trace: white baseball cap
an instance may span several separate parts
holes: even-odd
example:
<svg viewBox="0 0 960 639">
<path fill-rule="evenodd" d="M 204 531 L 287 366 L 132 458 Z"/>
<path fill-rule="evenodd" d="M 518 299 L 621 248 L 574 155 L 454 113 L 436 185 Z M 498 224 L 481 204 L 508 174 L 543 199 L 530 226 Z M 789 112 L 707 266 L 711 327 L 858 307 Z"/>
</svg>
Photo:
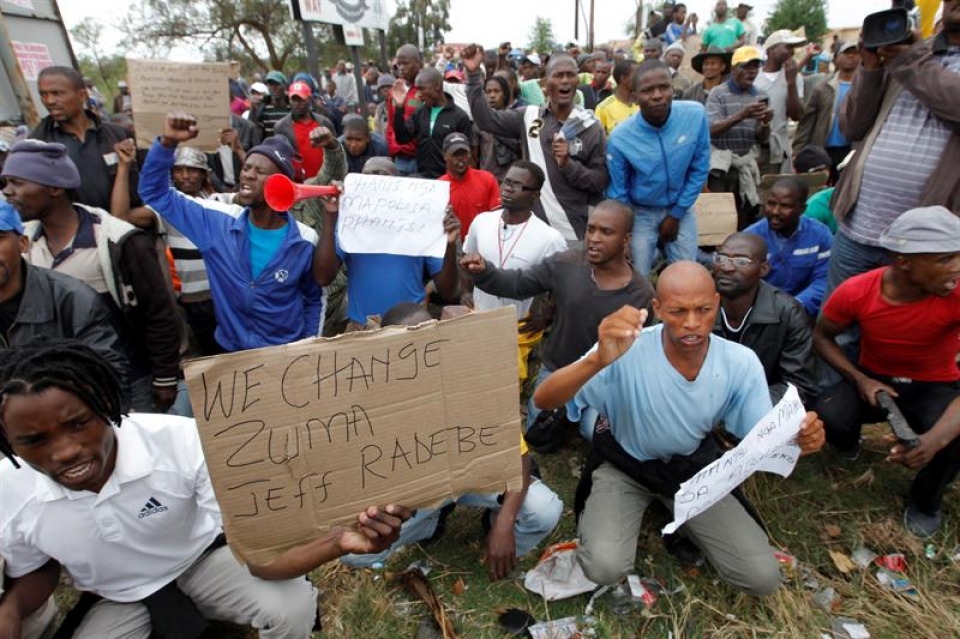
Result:
<svg viewBox="0 0 960 639">
<path fill-rule="evenodd" d="M 764 43 L 764 49 L 768 50 L 774 46 L 781 44 L 785 44 L 791 46 L 800 46 L 807 42 L 807 38 L 796 35 L 790 29 L 783 29 L 774 32 L 768 36 Z"/>
</svg>

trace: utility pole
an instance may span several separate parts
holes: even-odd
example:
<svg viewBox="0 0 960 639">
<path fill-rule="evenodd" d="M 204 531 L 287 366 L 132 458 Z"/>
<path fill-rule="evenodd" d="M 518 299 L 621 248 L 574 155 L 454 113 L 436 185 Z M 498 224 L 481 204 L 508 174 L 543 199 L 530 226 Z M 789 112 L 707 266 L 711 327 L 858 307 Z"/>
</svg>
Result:
<svg viewBox="0 0 960 639">
<path fill-rule="evenodd" d="M 574 31 L 574 40 L 579 40 L 579 20 L 580 0 L 575 0 L 574 5 L 575 12 Z"/>
<path fill-rule="evenodd" d="M 304 42 L 307 53 L 308 70 L 311 75 L 316 78 L 321 78 L 317 45 L 313 29 L 313 24 L 305 21 L 301 23 Z M 321 86 L 319 91 L 323 92 L 323 86 Z"/>
<path fill-rule="evenodd" d="M 590 0 L 590 16 L 589 21 L 588 44 L 588 48 L 591 52 L 594 51 L 594 39 L 595 31 L 594 33 L 595 17 L 595 0 Z"/>
<path fill-rule="evenodd" d="M 637 8 L 636 13 L 635 28 L 634 39 L 639 37 L 643 30 L 643 4 L 642 0 L 637 0 Z"/>
</svg>

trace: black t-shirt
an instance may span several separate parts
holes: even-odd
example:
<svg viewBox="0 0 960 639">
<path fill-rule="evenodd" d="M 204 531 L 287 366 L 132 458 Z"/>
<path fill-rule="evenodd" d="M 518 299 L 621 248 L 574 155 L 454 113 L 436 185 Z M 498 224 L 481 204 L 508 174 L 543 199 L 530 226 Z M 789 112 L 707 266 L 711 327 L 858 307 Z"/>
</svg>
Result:
<svg viewBox="0 0 960 639">
<path fill-rule="evenodd" d="M 484 291 L 497 296 L 522 299 L 548 291 L 552 292 L 556 307 L 551 333 L 543 344 L 541 355 L 544 365 L 553 371 L 572 363 L 584 355 L 597 342 L 599 325 L 603 318 L 627 304 L 639 309 L 647 309 L 649 318 L 653 319 L 652 304 L 654 289 L 640 273 L 635 272 L 632 280 L 623 288 L 612 290 L 601 290 L 594 280 L 591 267 L 582 250 L 570 249 L 550 256 L 542 262 L 527 269 L 513 270 L 500 270 L 488 265 L 488 271 L 475 279 L 476 286 Z"/>
</svg>

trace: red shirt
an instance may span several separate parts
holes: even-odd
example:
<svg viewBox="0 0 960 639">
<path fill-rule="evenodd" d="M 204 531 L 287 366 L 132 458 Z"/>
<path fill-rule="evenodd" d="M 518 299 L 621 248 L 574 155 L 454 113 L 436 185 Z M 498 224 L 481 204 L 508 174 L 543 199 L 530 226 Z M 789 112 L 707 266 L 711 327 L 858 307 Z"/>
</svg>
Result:
<svg viewBox="0 0 960 639">
<path fill-rule="evenodd" d="M 393 118 L 395 106 L 393 101 L 392 94 L 388 94 L 387 99 L 387 119 L 385 131 L 385 136 L 387 140 L 389 153 L 391 157 L 400 156 L 411 158 L 416 158 L 417 141 L 413 140 L 403 144 L 399 144 L 396 140 L 396 135 L 393 126 Z M 415 111 L 421 106 L 422 102 L 419 98 L 418 92 L 415 86 L 411 86 L 408 90 L 407 96 L 404 105 L 404 120 L 410 119 Z"/>
<path fill-rule="evenodd" d="M 860 325 L 860 365 L 871 372 L 891 377 L 903 377 L 918 381 L 948 382 L 960 379 L 956 358 L 960 345 L 960 287 L 944 298 L 932 295 L 919 301 L 907 304 L 892 304 L 881 297 L 882 276 L 887 267 L 883 267 L 852 277 L 840 285 L 831 295 L 822 309 L 824 317 L 843 326 L 856 322 Z"/>
<path fill-rule="evenodd" d="M 311 145 L 309 136 L 311 131 L 320 125 L 311 117 L 307 117 L 301 121 L 293 120 L 293 126 L 294 134 L 297 144 L 297 150 L 302 158 L 301 165 L 307 178 L 312 178 L 318 174 L 323 163 L 324 156 L 322 147 L 315 147 Z"/>
<path fill-rule="evenodd" d="M 450 202 L 454 211 L 461 223 L 461 237 L 465 239 L 474 218 L 481 213 L 495 210 L 501 207 L 499 185 L 495 176 L 487 171 L 468 167 L 463 179 L 459 180 L 453 179 L 449 173 L 443 175 L 438 180 L 450 182 Z"/>
</svg>

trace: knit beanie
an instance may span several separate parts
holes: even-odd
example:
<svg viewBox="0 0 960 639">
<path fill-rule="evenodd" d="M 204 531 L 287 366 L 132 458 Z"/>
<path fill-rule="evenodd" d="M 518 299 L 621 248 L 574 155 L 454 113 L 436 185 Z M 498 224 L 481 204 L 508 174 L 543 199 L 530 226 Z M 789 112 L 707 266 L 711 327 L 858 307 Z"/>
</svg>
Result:
<svg viewBox="0 0 960 639">
<path fill-rule="evenodd" d="M 293 160 L 295 153 L 293 148 L 287 138 L 281 135 L 274 135 L 264 140 L 261 144 L 254 147 L 248 152 L 248 156 L 254 154 L 259 154 L 264 156 L 273 162 L 282 173 L 293 181 L 295 173 L 294 174 Z"/>
<path fill-rule="evenodd" d="M 66 147 L 58 143 L 50 143 L 33 139 L 28 139 L 16 143 L 12 148 L 3 166 L 2 176 L 25 180 L 49 187 L 68 189 L 77 189 L 81 182 L 78 170 L 72 159 L 68 156 Z"/>
</svg>

